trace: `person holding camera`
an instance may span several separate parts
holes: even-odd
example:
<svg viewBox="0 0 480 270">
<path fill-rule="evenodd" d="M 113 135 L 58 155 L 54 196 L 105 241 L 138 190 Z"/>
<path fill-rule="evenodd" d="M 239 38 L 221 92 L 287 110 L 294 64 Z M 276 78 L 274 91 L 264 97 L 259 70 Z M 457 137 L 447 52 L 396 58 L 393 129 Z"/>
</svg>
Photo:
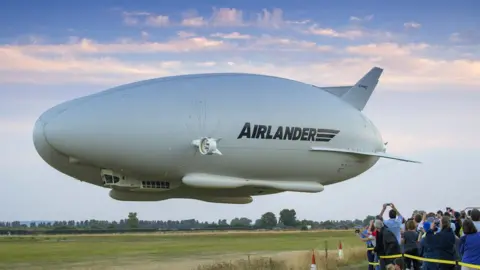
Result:
<svg viewBox="0 0 480 270">
<path fill-rule="evenodd" d="M 380 216 L 384 216 L 383 215 L 387 207 L 391 207 L 391 208 L 388 215 L 389 215 L 389 219 L 384 221 L 384 225 L 394 234 L 399 244 L 401 243 L 401 230 L 403 222 L 404 219 L 398 210 L 393 203 L 388 203 L 383 205 L 382 212 L 381 210 Z"/>
<path fill-rule="evenodd" d="M 381 258 L 382 256 L 386 256 L 402 254 L 401 253 L 400 245 L 396 238 L 395 234 L 388 228 L 384 226 L 384 222 L 378 219 L 374 221 L 374 225 L 377 232 L 376 243 L 374 251 L 380 259 L 379 261 L 380 265 L 380 269 L 385 269 L 387 265 L 393 262 L 393 259 Z"/>
<path fill-rule="evenodd" d="M 435 259 L 453 261 L 457 259 L 455 247 L 455 235 L 451 227 L 451 221 L 449 216 L 443 216 L 440 221 L 440 230 L 437 234 L 435 231 L 439 230 L 435 227 L 439 226 L 435 223 L 432 223 L 429 228 L 426 232 L 425 238 L 423 240 L 423 245 L 427 251 L 431 251 L 431 256 Z M 428 263 L 427 269 L 438 269 L 447 270 L 454 269 L 457 267 L 455 265 L 447 264 Z"/>
</svg>

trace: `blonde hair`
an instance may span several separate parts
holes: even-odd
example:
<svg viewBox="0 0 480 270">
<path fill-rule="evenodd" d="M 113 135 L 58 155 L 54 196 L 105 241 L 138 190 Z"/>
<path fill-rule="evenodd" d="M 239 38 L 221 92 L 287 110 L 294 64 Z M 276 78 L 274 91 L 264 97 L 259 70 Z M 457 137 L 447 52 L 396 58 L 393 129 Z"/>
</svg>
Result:
<svg viewBox="0 0 480 270">
<path fill-rule="evenodd" d="M 389 264 L 386 266 L 386 270 L 395 270 L 395 266 L 393 264 Z"/>
<path fill-rule="evenodd" d="M 405 225 L 406 229 L 410 231 L 415 230 L 416 228 L 415 224 L 413 220 L 408 220 Z"/>
</svg>

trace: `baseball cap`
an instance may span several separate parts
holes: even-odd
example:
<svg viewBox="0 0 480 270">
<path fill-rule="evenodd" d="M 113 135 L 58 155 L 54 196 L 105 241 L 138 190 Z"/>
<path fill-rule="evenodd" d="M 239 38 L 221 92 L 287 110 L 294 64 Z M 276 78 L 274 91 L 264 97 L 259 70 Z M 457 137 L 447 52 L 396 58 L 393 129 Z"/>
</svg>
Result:
<svg viewBox="0 0 480 270">
<path fill-rule="evenodd" d="M 424 221 L 423 227 L 425 231 L 428 231 L 430 229 L 431 223 L 432 222 L 427 222 L 429 221 L 425 222 Z"/>
</svg>

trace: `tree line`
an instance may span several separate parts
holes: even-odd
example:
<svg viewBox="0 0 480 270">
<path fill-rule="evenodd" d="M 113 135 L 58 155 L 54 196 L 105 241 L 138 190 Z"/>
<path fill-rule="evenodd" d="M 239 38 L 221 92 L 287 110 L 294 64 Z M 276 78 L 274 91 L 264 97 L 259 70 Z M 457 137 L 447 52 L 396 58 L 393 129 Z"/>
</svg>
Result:
<svg viewBox="0 0 480 270">
<path fill-rule="evenodd" d="M 79 221 L 72 220 L 68 221 L 32 222 L 29 224 L 23 224 L 19 221 L 7 222 L 0 222 L 0 231 L 10 231 L 21 230 L 25 232 L 40 231 L 83 231 L 81 230 L 109 232 L 110 231 L 130 231 L 135 230 L 142 231 L 165 230 L 200 230 L 223 229 L 318 229 L 352 229 L 356 227 L 368 225 L 369 221 L 375 217 L 369 215 L 363 220 L 336 220 L 316 221 L 303 219 L 299 220 L 294 209 L 284 209 L 277 215 L 272 212 L 266 212 L 258 219 L 254 221 L 245 217 L 238 217 L 231 220 L 221 219 L 215 222 L 201 222 L 195 219 L 179 220 L 140 220 L 135 212 L 128 213 L 127 218 L 117 221 L 95 220 L 95 219 Z"/>
</svg>

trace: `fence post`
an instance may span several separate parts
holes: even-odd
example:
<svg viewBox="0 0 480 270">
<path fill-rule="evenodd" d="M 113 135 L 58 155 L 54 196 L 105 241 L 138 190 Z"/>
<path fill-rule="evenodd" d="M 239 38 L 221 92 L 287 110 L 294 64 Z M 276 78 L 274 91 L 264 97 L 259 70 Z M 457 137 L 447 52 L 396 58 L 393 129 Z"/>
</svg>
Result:
<svg viewBox="0 0 480 270">
<path fill-rule="evenodd" d="M 328 269 L 328 240 L 325 240 L 325 246 L 324 244 L 325 248 L 325 269 Z"/>
</svg>

